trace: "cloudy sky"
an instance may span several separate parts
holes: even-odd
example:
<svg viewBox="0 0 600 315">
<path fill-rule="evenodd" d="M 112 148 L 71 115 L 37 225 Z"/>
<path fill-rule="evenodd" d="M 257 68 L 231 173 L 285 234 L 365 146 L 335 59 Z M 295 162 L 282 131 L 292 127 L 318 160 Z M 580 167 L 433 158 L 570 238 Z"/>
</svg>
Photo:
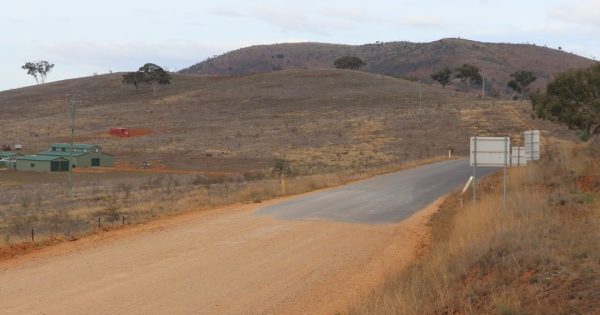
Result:
<svg viewBox="0 0 600 315">
<path fill-rule="evenodd" d="M 354 44 L 403 40 L 426 42 L 448 37 L 458 37 L 491 42 L 532 43 L 557 47 L 591 58 L 600 57 L 600 0 L 459 0 L 455 1 L 411 0 L 369 0 L 293 1 L 289 0 L 267 1 L 136 0 L 105 0 L 101 1 L 69 0 L 21 0 L 4 2 L 0 11 L 0 65 L 3 70 L 0 80 L 0 91 L 36 83 L 21 67 L 26 61 L 47 60 L 57 65 L 47 80 L 52 81 L 114 71 L 134 70 L 145 62 L 153 62 L 172 70 L 182 69 L 211 56 L 254 44 L 309 41 Z"/>
</svg>

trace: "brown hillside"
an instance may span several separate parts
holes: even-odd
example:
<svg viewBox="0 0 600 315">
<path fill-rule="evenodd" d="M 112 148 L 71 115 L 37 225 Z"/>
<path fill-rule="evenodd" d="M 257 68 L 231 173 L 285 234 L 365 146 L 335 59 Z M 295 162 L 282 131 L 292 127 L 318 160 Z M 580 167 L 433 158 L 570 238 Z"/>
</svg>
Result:
<svg viewBox="0 0 600 315">
<path fill-rule="evenodd" d="M 121 86 L 121 76 L 117 74 L 90 77 L 1 92 L 0 99 L 3 121 L 0 143 L 22 143 L 27 154 L 46 149 L 49 143 L 69 140 L 70 119 L 65 98 L 68 93 L 81 93 L 85 101 L 80 107 L 77 120 L 77 141 L 99 143 L 108 152 L 115 154 L 117 161 L 135 166 L 141 161 L 153 161 L 153 165 L 162 165 L 174 168 L 192 168 L 216 171 L 269 169 L 275 157 L 284 157 L 306 172 L 317 172 L 333 168 L 359 168 L 393 162 L 445 155 L 449 146 L 454 147 L 459 154 L 467 154 L 468 137 L 476 133 L 483 135 L 518 134 L 531 126 L 549 129 L 555 126 L 529 120 L 530 106 L 524 103 L 499 103 L 488 100 L 468 99 L 464 94 L 437 87 L 424 87 L 421 113 L 417 101 L 418 83 L 362 72 L 330 69 L 326 70 L 294 70 L 240 77 L 209 77 L 175 74 L 171 85 L 160 88 L 156 97 L 152 97 L 152 90 L 148 87 L 136 92 L 131 86 Z M 109 127 L 133 127 L 136 137 L 121 139 L 108 136 Z"/>
<path fill-rule="evenodd" d="M 538 80 L 532 85 L 532 89 L 544 88 L 549 79 L 555 75 L 568 69 L 588 66 L 594 61 L 569 53 L 536 45 L 522 44 L 486 43 L 460 39 L 443 39 L 429 43 L 394 42 L 371 44 L 356 46 L 314 43 L 281 44 L 254 46 L 237 50 L 202 62 L 181 71 L 183 73 L 213 75 L 243 75 L 253 73 L 261 73 L 284 69 L 332 68 L 335 59 L 347 55 L 355 55 L 366 61 L 367 66 L 362 69 L 369 72 L 418 80 L 431 83 L 430 75 L 434 71 L 446 67 L 455 68 L 464 63 L 472 64 L 481 68 L 487 79 L 489 94 L 507 94 L 506 84 L 511 73 L 520 70 L 531 70 L 537 75 Z"/>
</svg>

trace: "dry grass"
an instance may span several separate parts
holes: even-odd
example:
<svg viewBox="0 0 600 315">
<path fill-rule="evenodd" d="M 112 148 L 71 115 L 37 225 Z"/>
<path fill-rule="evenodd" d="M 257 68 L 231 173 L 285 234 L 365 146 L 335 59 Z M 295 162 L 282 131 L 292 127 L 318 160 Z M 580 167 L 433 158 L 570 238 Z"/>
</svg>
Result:
<svg viewBox="0 0 600 315">
<path fill-rule="evenodd" d="M 203 210 L 238 203 L 259 203 L 265 200 L 336 186 L 382 174 L 446 159 L 444 156 L 421 160 L 364 169 L 360 171 L 347 170 L 334 173 L 291 176 L 286 181 L 286 190 L 282 192 L 280 179 L 261 172 L 247 172 L 243 176 L 233 175 L 223 175 L 215 176 L 176 174 L 140 175 L 121 177 L 116 181 L 111 177 L 116 174 L 105 174 L 100 178 L 95 174 L 77 174 L 73 199 L 68 198 L 65 183 L 54 174 L 42 174 L 3 172 L 0 175 L 12 175 L 13 185 L 4 186 L 4 194 L 0 195 L 0 231 L 4 245 L 13 245 L 31 241 L 31 230 L 34 229 L 37 241 L 45 241 L 49 239 L 74 239 L 89 233 L 131 224 L 142 223 L 158 217 L 189 211 Z"/>
<path fill-rule="evenodd" d="M 1 143 L 22 143 L 27 154 L 47 149 L 49 143 L 67 141 L 69 134 L 70 116 L 66 111 L 65 97 L 70 93 L 81 92 L 85 101 L 79 108 L 76 135 L 79 141 L 99 144 L 121 164 L 136 167 L 142 161 L 152 161 L 154 165 L 180 169 L 192 169 L 216 172 L 243 172 L 256 169 L 265 170 L 271 167 L 275 158 L 286 158 L 304 173 L 314 174 L 376 166 L 444 155 L 449 147 L 453 147 L 456 153 L 465 155 L 468 151 L 466 139 L 473 134 L 486 135 L 519 133 L 530 127 L 545 130 L 553 128 L 528 118 L 532 107 L 528 104 L 482 100 L 437 87 L 424 87 L 422 104 L 423 110 L 419 111 L 417 96 L 418 83 L 355 71 L 331 70 L 296 70 L 233 78 L 213 78 L 176 74 L 171 85 L 161 88 L 156 97 L 152 97 L 152 90 L 144 88 L 137 92 L 131 87 L 120 85 L 121 75 L 114 74 L 57 82 L 0 93 L 0 103 L 5 121 Z M 122 126 L 150 132 L 145 135 L 123 139 L 108 136 L 109 127 Z M 512 115 L 515 109 L 522 117 Z"/>
<path fill-rule="evenodd" d="M 528 168 L 511 170 L 508 209 L 505 213 L 501 207 L 501 183 L 498 175 L 483 182 L 477 207 L 468 202 L 461 210 L 456 195 L 450 198 L 432 220 L 433 237 L 427 253 L 415 264 L 397 275 L 390 275 L 387 284 L 367 300 L 350 310 L 350 314 L 596 314 L 600 308 L 600 175 L 597 161 L 587 150 L 563 144 L 550 147 L 546 155 L 552 157 L 537 166 L 535 180 L 531 183 Z M 595 185 L 583 184 L 591 176 Z"/>
</svg>

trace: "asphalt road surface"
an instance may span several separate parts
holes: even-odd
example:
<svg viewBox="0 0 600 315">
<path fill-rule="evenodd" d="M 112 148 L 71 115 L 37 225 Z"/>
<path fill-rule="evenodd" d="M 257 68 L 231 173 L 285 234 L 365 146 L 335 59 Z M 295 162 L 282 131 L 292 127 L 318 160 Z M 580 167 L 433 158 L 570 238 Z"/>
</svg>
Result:
<svg viewBox="0 0 600 315">
<path fill-rule="evenodd" d="M 454 160 L 428 165 L 381 176 L 334 189 L 306 195 L 281 203 L 268 206 L 258 211 L 259 215 L 270 215 L 280 219 L 291 220 L 314 219 L 322 219 L 346 222 L 375 224 L 397 222 L 402 220 L 431 203 L 443 195 L 464 185 L 473 172 L 467 160 Z M 477 177 L 480 178 L 493 172 L 498 168 L 477 168 Z"/>
</svg>

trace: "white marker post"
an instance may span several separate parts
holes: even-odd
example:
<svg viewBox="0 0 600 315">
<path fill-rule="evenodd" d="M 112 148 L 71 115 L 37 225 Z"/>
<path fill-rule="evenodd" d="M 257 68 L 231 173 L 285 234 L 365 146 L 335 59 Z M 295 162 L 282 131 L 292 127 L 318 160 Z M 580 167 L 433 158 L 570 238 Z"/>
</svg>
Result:
<svg viewBox="0 0 600 315">
<path fill-rule="evenodd" d="M 473 194 L 474 204 L 476 204 L 476 169 L 479 166 L 494 167 L 504 167 L 504 179 L 503 202 L 503 208 L 506 209 L 507 183 L 507 170 L 510 159 L 510 137 L 479 137 L 475 136 L 471 137 L 470 146 L 470 165 L 474 168 L 473 183 Z"/>
<path fill-rule="evenodd" d="M 473 181 L 474 177 L 472 176 L 470 176 L 467 182 L 461 192 L 460 199 L 461 209 L 463 206 L 463 197 L 462 197 L 469 187 L 470 185 Z"/>
</svg>

